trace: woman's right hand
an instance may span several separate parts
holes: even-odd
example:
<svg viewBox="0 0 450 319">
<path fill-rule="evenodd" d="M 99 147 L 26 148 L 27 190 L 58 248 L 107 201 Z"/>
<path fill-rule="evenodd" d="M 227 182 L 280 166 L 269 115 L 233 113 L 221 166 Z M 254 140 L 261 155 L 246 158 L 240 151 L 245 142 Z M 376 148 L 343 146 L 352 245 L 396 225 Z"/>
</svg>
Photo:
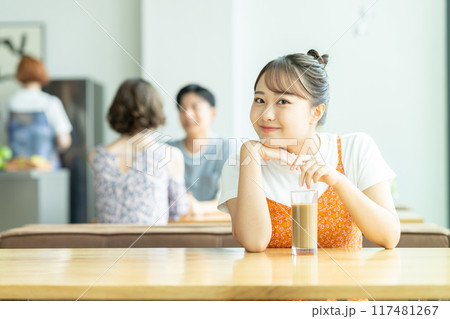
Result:
<svg viewBox="0 0 450 319">
<path fill-rule="evenodd" d="M 261 160 L 265 161 L 274 160 L 280 161 L 290 166 L 296 161 L 297 155 L 293 153 L 289 153 L 286 149 L 280 148 L 271 148 L 266 146 L 260 142 L 253 140 L 249 140 L 244 143 L 241 148 L 241 155 L 248 155 L 252 156 L 257 160 Z"/>
</svg>

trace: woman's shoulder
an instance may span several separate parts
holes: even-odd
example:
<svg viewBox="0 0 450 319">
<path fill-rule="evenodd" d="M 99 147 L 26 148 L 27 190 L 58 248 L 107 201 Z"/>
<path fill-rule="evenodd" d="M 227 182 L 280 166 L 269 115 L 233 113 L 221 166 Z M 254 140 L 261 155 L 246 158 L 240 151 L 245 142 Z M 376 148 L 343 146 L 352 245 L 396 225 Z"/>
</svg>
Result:
<svg viewBox="0 0 450 319">
<path fill-rule="evenodd" d="M 21 91 L 23 90 L 19 90 L 10 95 L 6 98 L 5 103 L 8 105 L 13 104 L 19 97 L 20 99 Z"/>
<path fill-rule="evenodd" d="M 7 107 L 8 105 L 11 110 L 15 110 L 23 112 L 31 111 L 44 110 L 44 111 L 50 108 L 50 111 L 54 111 L 51 108 L 58 104 L 62 104 L 61 100 L 56 96 L 50 94 L 43 91 L 38 90 L 20 89 L 8 98 L 6 101 Z"/>
<path fill-rule="evenodd" d="M 358 158 L 361 156 L 365 156 L 374 151 L 377 147 L 373 139 L 367 133 L 361 132 L 353 132 L 351 133 L 342 134 L 326 133 L 319 133 L 322 145 L 321 146 L 321 153 L 325 161 L 334 165 L 338 157 L 338 140 L 340 138 L 342 155 L 345 162 L 351 159 Z"/>
<path fill-rule="evenodd" d="M 370 158 L 374 159 L 380 157 L 380 151 L 375 141 L 369 134 L 362 132 L 353 133 L 342 135 L 342 152 L 344 167 L 347 166 L 347 170 L 353 166 L 358 167 L 362 163 L 367 162 Z"/>
<path fill-rule="evenodd" d="M 142 154 L 146 153 L 148 158 L 148 154 L 152 154 L 153 159 L 158 160 L 176 161 L 180 160 L 184 162 L 183 155 L 182 151 L 175 145 L 171 142 L 161 142 L 157 141 L 150 144 L 141 150 Z"/>
<path fill-rule="evenodd" d="M 8 97 L 5 102 L 7 106 L 10 110 L 15 111 L 15 109 L 19 109 L 21 112 L 20 108 L 24 103 L 28 103 L 28 99 L 30 98 L 30 94 L 29 90 L 26 90 L 22 88 L 18 90 Z"/>
<path fill-rule="evenodd" d="M 340 138 L 341 142 L 344 143 L 363 142 L 372 140 L 372 139 L 367 133 L 363 132 L 354 132 L 342 134 L 339 134 L 327 132 L 319 132 L 318 134 L 322 141 L 322 139 L 326 139 L 328 142 L 337 140 L 337 138 Z"/>
<path fill-rule="evenodd" d="M 98 145 L 91 149 L 88 153 L 88 161 L 91 165 L 94 163 L 94 159 L 98 156 L 104 154 L 105 149 L 105 145 L 101 145 L 103 144 L 99 145 Z"/>
<path fill-rule="evenodd" d="M 225 161 L 220 173 L 221 177 L 221 179 L 225 182 L 233 182 L 233 180 L 237 179 L 239 175 L 240 163 L 240 155 L 236 153 L 232 153 L 234 154 L 229 155 Z"/>
<path fill-rule="evenodd" d="M 178 162 L 184 163 L 184 160 L 182 152 L 178 147 L 168 144 L 164 144 L 164 147 L 167 147 L 171 156 L 171 160 Z"/>
<path fill-rule="evenodd" d="M 162 159 L 165 160 L 163 161 L 167 160 L 167 166 L 170 176 L 176 180 L 180 181 L 184 181 L 184 158 L 182 153 L 181 150 L 174 146 L 169 145 L 164 143 L 164 147 L 169 151 L 164 152 L 165 156 L 169 156 L 169 158 Z"/>
<path fill-rule="evenodd" d="M 355 133 L 350 133 L 342 135 L 341 138 L 343 148 L 351 149 L 353 151 L 362 150 L 373 147 L 375 144 L 376 146 L 375 142 L 371 136 L 366 133 L 362 132 L 353 132 Z"/>
<path fill-rule="evenodd" d="M 42 102 L 43 100 L 43 104 L 47 106 L 49 111 L 51 112 L 55 112 L 55 114 L 59 115 L 60 111 L 64 111 L 64 106 L 61 100 L 58 96 L 50 94 L 46 92 L 40 91 L 40 98 Z"/>
<path fill-rule="evenodd" d="M 50 101 L 60 101 L 60 100 L 57 96 L 53 95 L 41 90 L 22 89 L 17 92 L 16 93 L 16 98 L 29 98 L 41 100 Z"/>
</svg>

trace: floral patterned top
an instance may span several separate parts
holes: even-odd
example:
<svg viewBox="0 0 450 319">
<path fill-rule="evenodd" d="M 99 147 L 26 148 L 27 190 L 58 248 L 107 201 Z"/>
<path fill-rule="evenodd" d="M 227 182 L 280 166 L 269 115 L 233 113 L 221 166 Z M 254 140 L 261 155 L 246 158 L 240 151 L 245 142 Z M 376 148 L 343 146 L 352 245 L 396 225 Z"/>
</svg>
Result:
<svg viewBox="0 0 450 319">
<path fill-rule="evenodd" d="M 177 181 L 170 176 L 167 165 L 160 165 L 164 163 L 165 147 L 153 147 L 147 151 L 136 154 L 132 166 L 127 172 L 123 173 L 119 170 L 117 163 L 117 156 L 109 152 L 104 146 L 100 145 L 95 148 L 95 153 L 91 164 L 94 176 L 95 184 L 97 218 L 99 223 L 120 223 L 164 225 L 170 220 L 176 220 L 188 211 L 188 201 L 184 183 Z"/>
</svg>

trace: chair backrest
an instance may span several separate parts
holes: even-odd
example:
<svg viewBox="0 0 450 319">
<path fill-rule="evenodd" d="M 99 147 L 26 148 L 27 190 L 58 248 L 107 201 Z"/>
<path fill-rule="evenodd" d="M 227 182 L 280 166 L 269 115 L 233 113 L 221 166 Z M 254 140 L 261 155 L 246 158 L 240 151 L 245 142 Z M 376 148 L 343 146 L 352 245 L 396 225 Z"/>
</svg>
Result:
<svg viewBox="0 0 450 319">
<path fill-rule="evenodd" d="M 26 225 L 22 227 L 8 230 L 0 233 L 0 248 L 125 248 L 130 246 L 136 239 L 141 237 L 132 247 L 164 247 L 185 248 L 189 247 L 204 248 L 229 247 L 241 247 L 232 236 L 230 223 L 200 223 L 178 224 L 174 223 L 164 226 L 135 225 L 117 224 L 80 224 L 58 225 Z"/>
<path fill-rule="evenodd" d="M 431 247 L 441 248 L 440 247 L 446 248 L 450 247 L 450 230 L 446 228 L 434 224 L 426 223 L 401 223 L 401 237 L 397 247 Z M 377 247 L 379 246 L 371 242 L 364 237 L 363 240 L 363 247 Z"/>
</svg>

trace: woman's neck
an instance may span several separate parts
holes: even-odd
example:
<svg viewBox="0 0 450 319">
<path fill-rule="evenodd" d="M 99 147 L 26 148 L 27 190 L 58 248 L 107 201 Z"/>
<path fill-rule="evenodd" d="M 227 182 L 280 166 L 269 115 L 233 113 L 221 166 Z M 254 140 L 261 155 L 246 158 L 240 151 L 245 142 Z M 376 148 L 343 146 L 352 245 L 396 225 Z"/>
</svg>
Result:
<svg viewBox="0 0 450 319">
<path fill-rule="evenodd" d="M 33 90 L 37 90 L 37 91 L 42 89 L 42 85 L 38 82 L 27 82 L 29 83 L 24 83 L 23 86 L 25 89 Z"/>
<path fill-rule="evenodd" d="M 118 138 L 111 143 L 105 146 L 109 151 L 116 154 L 126 154 L 130 150 L 133 154 L 144 151 L 153 145 L 154 140 L 151 136 L 145 135 L 141 137 L 136 138 L 136 135 L 123 134 Z M 134 138 L 134 140 L 132 145 L 129 144 L 130 140 Z M 127 148 L 132 147 L 129 149 Z"/>
<path fill-rule="evenodd" d="M 297 145 L 289 146 L 287 147 L 288 152 L 293 153 L 299 155 L 315 155 L 319 152 L 321 144 L 321 142 L 320 138 L 316 132 L 315 132 L 302 140 L 297 140 L 299 141 Z"/>
</svg>

